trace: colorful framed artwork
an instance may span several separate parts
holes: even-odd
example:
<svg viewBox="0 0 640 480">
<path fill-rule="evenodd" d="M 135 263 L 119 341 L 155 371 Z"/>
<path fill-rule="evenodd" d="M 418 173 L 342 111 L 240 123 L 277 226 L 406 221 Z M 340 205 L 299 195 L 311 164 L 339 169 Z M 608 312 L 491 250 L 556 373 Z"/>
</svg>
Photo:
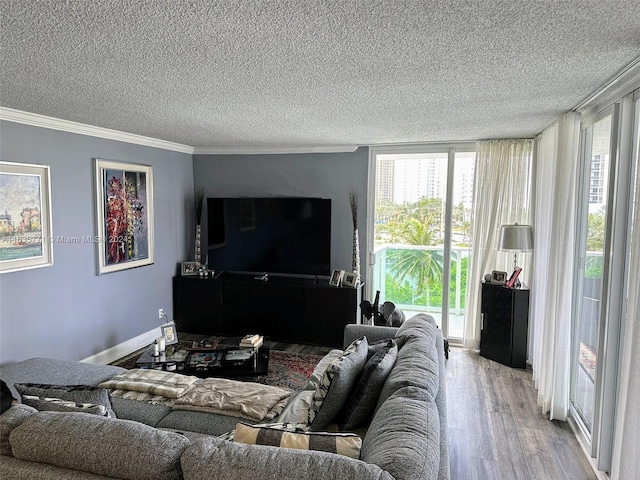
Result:
<svg viewBox="0 0 640 480">
<path fill-rule="evenodd" d="M 98 275 L 153 264 L 154 262 L 153 183 L 151 166 L 96 159 L 96 181 L 97 227 Z"/>
<path fill-rule="evenodd" d="M 49 266 L 53 265 L 53 246 L 49 166 L 7 162 L 0 162 L 0 273 L 6 273 Z"/>
</svg>

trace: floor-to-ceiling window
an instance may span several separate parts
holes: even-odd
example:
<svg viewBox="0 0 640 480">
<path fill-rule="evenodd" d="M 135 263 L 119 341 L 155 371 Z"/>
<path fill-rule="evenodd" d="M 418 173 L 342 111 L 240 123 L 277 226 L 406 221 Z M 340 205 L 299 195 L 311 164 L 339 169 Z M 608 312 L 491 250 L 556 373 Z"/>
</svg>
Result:
<svg viewBox="0 0 640 480">
<path fill-rule="evenodd" d="M 580 252 L 581 258 L 579 276 L 581 281 L 577 290 L 576 314 L 574 321 L 575 342 L 574 369 L 572 392 L 572 403 L 587 432 L 591 435 L 594 418 L 595 392 L 603 293 L 603 281 L 605 242 L 605 234 L 607 230 L 608 182 L 611 166 L 611 149 L 613 108 L 608 110 L 593 121 L 583 125 L 582 134 L 583 187 L 580 194 L 582 203 Z"/>
<path fill-rule="evenodd" d="M 475 159 L 474 145 L 465 144 L 446 147 L 372 148 L 371 157 L 375 198 L 370 206 L 373 210 L 370 241 L 373 246 L 370 267 L 370 293 L 372 297 L 380 290 L 380 301 L 390 301 L 403 310 L 407 316 L 422 312 L 431 314 L 449 339 L 462 339 L 466 288 L 466 275 L 472 238 L 471 221 Z"/>
<path fill-rule="evenodd" d="M 577 225 L 579 260 L 575 277 L 574 304 L 572 324 L 573 340 L 570 401 L 570 412 L 600 470 L 610 471 L 617 399 L 621 337 L 625 316 L 626 290 L 629 278 L 628 263 L 630 216 L 633 194 L 634 153 L 637 133 L 638 103 L 633 101 L 633 95 L 628 95 L 607 108 L 582 119 L 580 143 L 582 172 Z"/>
</svg>

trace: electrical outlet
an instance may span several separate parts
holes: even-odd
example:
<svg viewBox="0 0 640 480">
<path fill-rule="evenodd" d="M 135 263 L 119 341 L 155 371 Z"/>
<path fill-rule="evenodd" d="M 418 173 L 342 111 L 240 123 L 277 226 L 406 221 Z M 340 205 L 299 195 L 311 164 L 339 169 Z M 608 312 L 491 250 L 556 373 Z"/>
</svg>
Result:
<svg viewBox="0 0 640 480">
<path fill-rule="evenodd" d="M 160 308 L 158 312 L 158 318 L 161 319 L 165 317 L 165 313 L 163 308 Z"/>
</svg>

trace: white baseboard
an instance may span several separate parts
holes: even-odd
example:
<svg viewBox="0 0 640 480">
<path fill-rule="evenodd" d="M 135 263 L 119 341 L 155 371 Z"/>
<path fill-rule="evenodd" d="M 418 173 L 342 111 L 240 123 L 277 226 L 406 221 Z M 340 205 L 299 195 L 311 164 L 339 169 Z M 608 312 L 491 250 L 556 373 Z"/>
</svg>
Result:
<svg viewBox="0 0 640 480">
<path fill-rule="evenodd" d="M 567 417 L 567 421 L 577 440 L 585 456 L 598 480 L 610 480 L 609 475 L 605 472 L 598 470 L 597 466 L 596 461 L 590 454 L 589 449 L 586 444 L 578 426 L 573 418 L 569 414 Z"/>
<path fill-rule="evenodd" d="M 105 365 L 134 352 L 154 342 L 157 337 L 161 336 L 161 331 L 160 326 L 151 330 L 110 348 L 86 358 L 80 361 L 87 363 Z"/>
</svg>

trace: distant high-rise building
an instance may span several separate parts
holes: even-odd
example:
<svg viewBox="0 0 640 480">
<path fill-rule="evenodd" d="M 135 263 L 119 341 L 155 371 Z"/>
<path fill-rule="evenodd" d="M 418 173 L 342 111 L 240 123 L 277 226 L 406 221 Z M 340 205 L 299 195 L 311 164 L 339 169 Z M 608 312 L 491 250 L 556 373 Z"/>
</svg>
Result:
<svg viewBox="0 0 640 480">
<path fill-rule="evenodd" d="M 395 161 L 392 159 L 384 158 L 384 156 L 379 156 L 376 162 L 376 201 L 381 202 L 387 201 L 392 202 L 394 197 L 393 193 L 394 187 L 394 165 Z"/>
<path fill-rule="evenodd" d="M 605 155 L 597 154 L 592 155 L 590 172 L 589 193 L 589 201 L 590 207 L 595 206 L 597 208 L 605 203 L 606 179 L 606 167 L 608 163 Z"/>
<path fill-rule="evenodd" d="M 412 204 L 423 198 L 434 198 L 445 199 L 446 195 L 448 168 L 447 156 L 442 154 L 409 154 L 405 155 L 378 155 L 376 165 L 376 201 L 391 201 L 397 204 Z M 474 162 L 466 162 L 460 170 L 456 170 L 453 197 L 453 204 L 458 206 L 461 202 L 465 208 L 471 208 L 473 200 Z"/>
</svg>

